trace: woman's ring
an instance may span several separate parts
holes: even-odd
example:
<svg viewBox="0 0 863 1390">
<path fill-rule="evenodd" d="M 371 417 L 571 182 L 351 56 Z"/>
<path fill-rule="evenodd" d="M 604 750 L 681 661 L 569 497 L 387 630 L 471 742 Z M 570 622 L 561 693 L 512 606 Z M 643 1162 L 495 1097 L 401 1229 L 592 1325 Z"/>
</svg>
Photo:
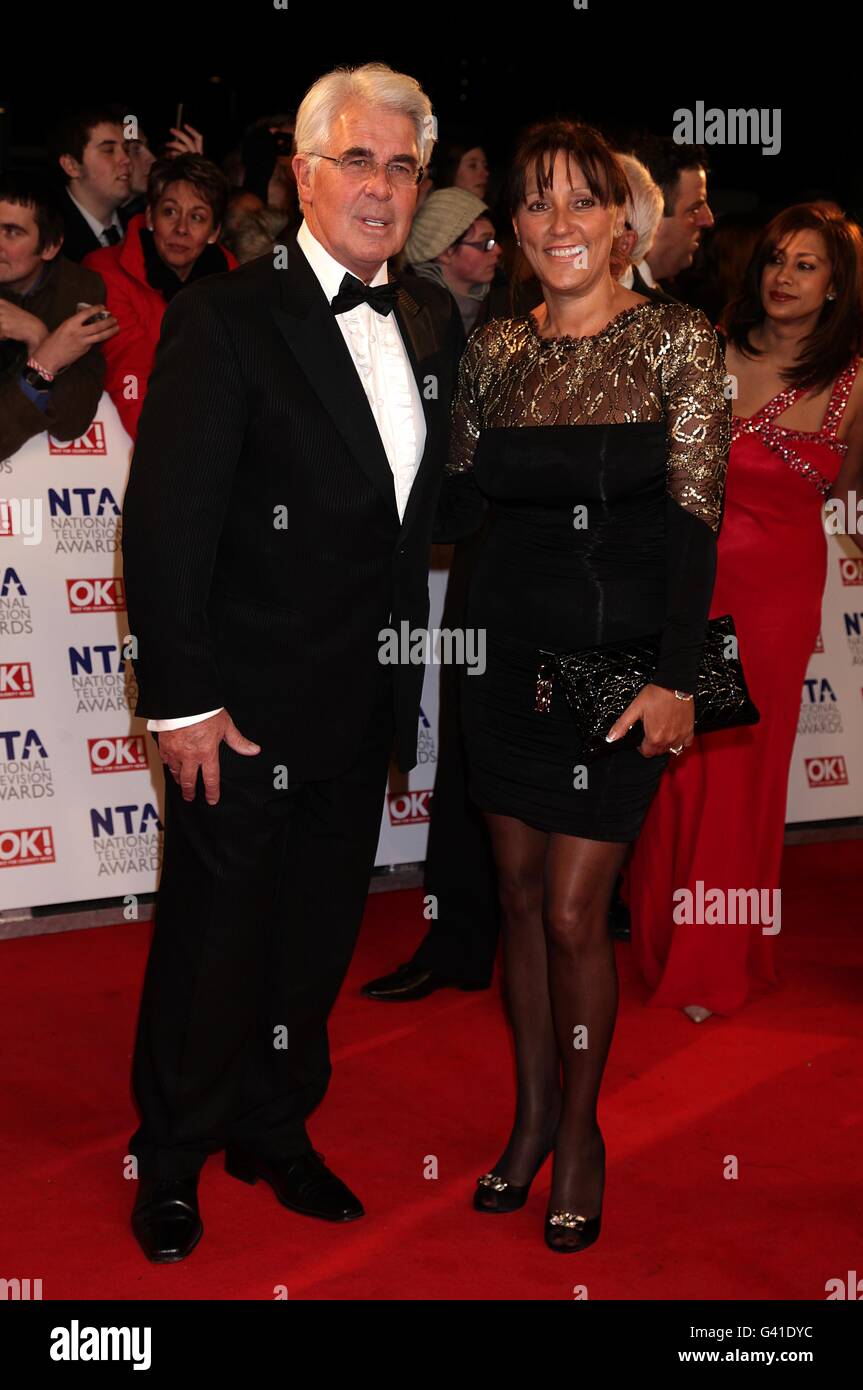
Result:
<svg viewBox="0 0 863 1390">
<path fill-rule="evenodd" d="M 678 755 L 681 753 L 683 745 L 675 746 L 670 746 L 669 751 L 673 754 Z"/>
</svg>

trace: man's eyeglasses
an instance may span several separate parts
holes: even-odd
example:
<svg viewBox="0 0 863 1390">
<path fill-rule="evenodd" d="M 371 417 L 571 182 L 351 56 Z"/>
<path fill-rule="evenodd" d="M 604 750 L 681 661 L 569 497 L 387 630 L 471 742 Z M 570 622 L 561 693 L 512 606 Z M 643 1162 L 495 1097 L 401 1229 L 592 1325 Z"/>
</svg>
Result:
<svg viewBox="0 0 863 1390">
<path fill-rule="evenodd" d="M 468 246 L 483 252 L 489 252 L 493 250 L 497 244 L 496 238 L 493 237 L 482 240 L 473 241 L 461 240 L 455 244 L 459 246 Z"/>
<path fill-rule="evenodd" d="M 384 167 L 390 185 L 403 187 L 419 185 L 425 173 L 423 167 L 399 161 L 388 162 L 376 161 L 366 156 L 354 155 L 335 157 L 308 151 L 309 156 L 325 159 L 336 164 L 344 177 L 356 182 L 366 181 L 377 176 L 379 168 Z"/>
</svg>

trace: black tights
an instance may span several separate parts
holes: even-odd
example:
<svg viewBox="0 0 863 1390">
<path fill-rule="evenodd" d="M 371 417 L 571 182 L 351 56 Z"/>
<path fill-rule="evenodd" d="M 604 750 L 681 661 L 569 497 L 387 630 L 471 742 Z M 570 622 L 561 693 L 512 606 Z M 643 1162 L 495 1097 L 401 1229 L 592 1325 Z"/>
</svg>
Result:
<svg viewBox="0 0 863 1390">
<path fill-rule="evenodd" d="M 503 957 L 507 1004 L 515 1039 L 517 1098 L 515 1119 L 509 1142 L 494 1170 L 516 1186 L 529 1182 L 543 1153 L 554 1143 L 554 1163 L 550 1206 L 593 1216 L 600 1210 L 604 1180 L 604 1145 L 597 1125 L 596 1106 L 617 1012 L 618 986 L 614 946 L 607 919 L 612 891 L 629 845 L 539 831 L 512 817 L 486 813 L 497 869 L 502 918 Z"/>
</svg>

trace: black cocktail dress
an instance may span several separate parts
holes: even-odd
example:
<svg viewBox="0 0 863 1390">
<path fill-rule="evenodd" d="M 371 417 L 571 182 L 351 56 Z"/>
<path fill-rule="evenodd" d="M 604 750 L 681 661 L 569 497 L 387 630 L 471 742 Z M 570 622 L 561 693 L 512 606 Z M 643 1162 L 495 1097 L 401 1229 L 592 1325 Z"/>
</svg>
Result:
<svg viewBox="0 0 863 1390">
<path fill-rule="evenodd" d="M 724 364 L 716 336 L 704 313 L 681 304 L 649 301 L 622 311 L 594 336 L 543 339 L 532 316 L 493 321 L 474 332 L 462 359 L 453 414 L 452 447 L 441 494 L 435 539 L 453 541 L 475 529 L 490 507 L 491 515 L 469 590 L 467 624 L 485 638 L 485 670 L 462 674 L 462 707 L 472 799 L 484 810 L 513 816 L 538 829 L 621 843 L 635 839 L 669 755 L 646 758 L 626 744 L 585 765 L 574 725 L 557 682 L 547 714 L 535 709 L 540 650 L 561 652 L 662 632 L 661 653 L 652 681 L 667 688 L 692 692 L 710 605 L 730 431 Z"/>
</svg>

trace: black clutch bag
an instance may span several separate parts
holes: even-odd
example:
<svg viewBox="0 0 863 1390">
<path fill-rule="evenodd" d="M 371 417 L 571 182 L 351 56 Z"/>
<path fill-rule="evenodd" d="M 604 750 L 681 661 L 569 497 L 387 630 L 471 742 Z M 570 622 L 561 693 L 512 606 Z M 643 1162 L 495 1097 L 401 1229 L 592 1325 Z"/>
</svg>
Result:
<svg viewBox="0 0 863 1390">
<path fill-rule="evenodd" d="M 542 658 L 537 677 L 535 710 L 548 713 L 554 680 L 558 679 L 582 740 L 586 757 L 596 757 L 625 743 L 640 743 L 644 734 L 639 720 L 626 735 L 608 744 L 605 735 L 642 688 L 650 682 L 658 660 L 661 639 L 659 635 L 566 653 L 539 652 Z M 731 614 L 708 620 L 694 697 L 696 735 L 759 722 L 760 714 L 750 698 L 737 648 L 737 638 Z"/>
</svg>

